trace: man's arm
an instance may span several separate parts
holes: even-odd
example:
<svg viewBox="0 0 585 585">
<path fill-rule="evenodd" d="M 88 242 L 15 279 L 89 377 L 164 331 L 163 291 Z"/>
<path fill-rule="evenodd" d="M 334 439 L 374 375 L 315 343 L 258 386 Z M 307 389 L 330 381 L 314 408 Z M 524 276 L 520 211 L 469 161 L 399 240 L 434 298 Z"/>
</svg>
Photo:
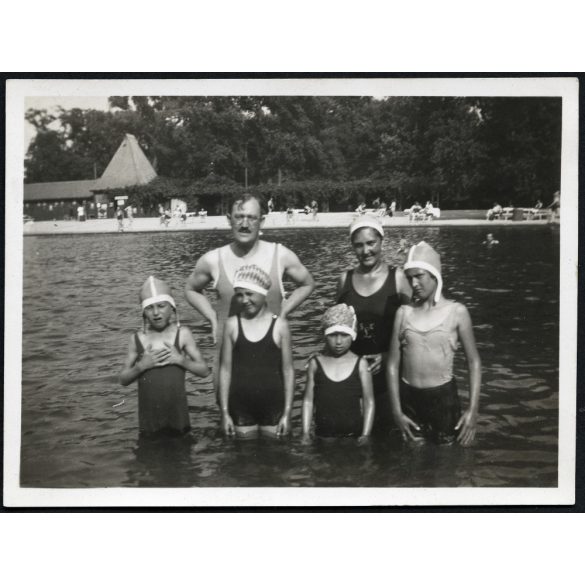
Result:
<svg viewBox="0 0 585 585">
<path fill-rule="evenodd" d="M 185 297 L 189 304 L 197 310 L 202 316 L 208 320 L 211 326 L 211 331 L 214 344 L 217 340 L 217 315 L 211 304 L 202 291 L 212 281 L 211 258 L 209 252 L 199 259 L 193 271 L 186 281 L 185 292 Z"/>
<path fill-rule="evenodd" d="M 315 285 L 313 277 L 295 254 L 288 248 L 281 246 L 281 256 L 280 260 L 285 274 L 287 274 L 296 285 L 296 288 L 284 302 L 283 300 L 280 317 L 287 318 L 289 314 L 306 300 L 313 290 Z"/>
</svg>

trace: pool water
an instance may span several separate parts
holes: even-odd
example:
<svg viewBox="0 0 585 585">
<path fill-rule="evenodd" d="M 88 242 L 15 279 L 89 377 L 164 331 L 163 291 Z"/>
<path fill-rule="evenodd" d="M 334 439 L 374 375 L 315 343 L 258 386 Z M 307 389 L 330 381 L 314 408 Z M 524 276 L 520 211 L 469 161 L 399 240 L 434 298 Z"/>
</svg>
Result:
<svg viewBox="0 0 585 585">
<path fill-rule="evenodd" d="M 137 292 L 148 274 L 154 274 L 173 285 L 182 324 L 191 327 L 206 359 L 214 354 L 208 327 L 183 298 L 183 286 L 199 255 L 230 240 L 228 232 L 207 232 L 26 237 L 24 245 L 21 486 L 26 487 L 167 487 L 302 486 L 550 487 L 557 486 L 558 408 L 559 233 L 544 226 L 490 228 L 501 244 L 489 250 L 482 246 L 488 227 L 405 227 L 385 230 L 384 257 L 390 263 L 402 263 L 405 257 L 396 251 L 402 237 L 412 244 L 424 239 L 441 253 L 446 297 L 465 303 L 470 311 L 482 364 L 483 376 L 477 439 L 471 448 L 403 445 L 395 436 L 360 447 L 348 439 L 300 444 L 301 406 L 306 358 L 322 346 L 318 326 L 324 309 L 333 302 L 337 276 L 355 263 L 345 230 L 331 229 L 269 231 L 265 237 L 291 247 L 314 275 L 318 286 L 308 301 L 291 316 L 296 383 L 291 436 L 283 440 L 256 439 L 244 441 L 223 438 L 219 428 L 219 414 L 210 378 L 200 380 L 187 373 L 187 389 L 192 431 L 186 438 L 149 440 L 138 439 L 136 383 L 124 389 L 117 382 L 131 334 L 142 325 Z M 460 349 L 455 366 L 463 407 L 467 404 L 468 386 L 464 357 Z"/>
</svg>

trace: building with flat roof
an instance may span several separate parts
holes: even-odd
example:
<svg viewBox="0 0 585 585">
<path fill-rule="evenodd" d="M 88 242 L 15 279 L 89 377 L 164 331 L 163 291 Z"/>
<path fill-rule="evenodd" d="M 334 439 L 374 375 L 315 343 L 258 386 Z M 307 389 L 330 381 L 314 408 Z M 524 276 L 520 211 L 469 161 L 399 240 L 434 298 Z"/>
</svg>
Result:
<svg viewBox="0 0 585 585">
<path fill-rule="evenodd" d="M 59 219 L 75 218 L 77 214 L 76 210 L 79 205 L 83 205 L 86 209 L 87 216 L 96 215 L 96 206 L 92 190 L 95 186 L 96 180 L 83 180 L 81 181 L 73 181 L 24 184 L 24 214 L 28 215 L 37 221 Z"/>
</svg>

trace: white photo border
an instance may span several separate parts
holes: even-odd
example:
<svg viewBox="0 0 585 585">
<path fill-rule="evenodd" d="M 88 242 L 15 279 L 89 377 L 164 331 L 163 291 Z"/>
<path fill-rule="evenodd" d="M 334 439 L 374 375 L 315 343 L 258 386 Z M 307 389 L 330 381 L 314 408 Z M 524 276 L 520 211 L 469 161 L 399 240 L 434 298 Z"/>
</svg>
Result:
<svg viewBox="0 0 585 585">
<path fill-rule="evenodd" d="M 577 331 L 578 203 L 578 152 L 579 146 L 578 77 L 436 77 L 364 78 L 360 76 L 336 78 L 296 78 L 292 75 L 288 78 L 132 79 L 10 79 L 6 81 L 5 289 L 4 448 L 4 505 L 11 507 L 163 507 L 370 506 L 499 506 L 570 505 L 575 504 Z M 558 482 L 557 488 L 179 488 L 96 488 L 62 489 L 21 488 L 19 484 L 21 411 L 22 345 L 23 235 L 22 214 L 25 143 L 24 136 L 25 98 L 36 96 L 109 96 L 113 95 L 324 95 L 423 96 L 533 96 L 562 98 L 562 153 L 561 168 L 562 222 L 560 232 L 560 273 L 559 328 L 560 337 L 559 368 L 559 403 Z"/>
</svg>

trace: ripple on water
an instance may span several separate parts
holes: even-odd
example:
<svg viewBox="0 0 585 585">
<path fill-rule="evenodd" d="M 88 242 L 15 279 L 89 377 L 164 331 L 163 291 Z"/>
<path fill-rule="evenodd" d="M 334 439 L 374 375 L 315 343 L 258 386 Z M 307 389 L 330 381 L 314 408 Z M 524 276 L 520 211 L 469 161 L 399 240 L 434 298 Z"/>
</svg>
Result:
<svg viewBox="0 0 585 585">
<path fill-rule="evenodd" d="M 130 336 L 142 324 L 136 294 L 148 273 L 165 279 L 176 291 L 183 291 L 184 281 L 198 258 L 206 251 L 230 241 L 226 232 L 103 235 L 50 238 L 27 237 L 24 241 L 22 419 L 21 485 L 40 487 L 163 486 L 235 487 L 240 486 L 414 486 L 555 486 L 557 479 L 558 395 L 558 248 L 539 229 L 506 231 L 501 251 L 487 255 L 481 246 L 485 233 L 481 228 L 430 228 L 417 231 L 411 228 L 388 229 L 382 254 L 389 263 L 397 259 L 396 245 L 402 237 L 413 243 L 423 238 L 441 252 L 447 296 L 468 305 L 483 364 L 483 382 L 476 448 L 404 448 L 396 437 L 386 442 L 375 441 L 367 448 L 358 448 L 354 441 L 316 442 L 306 447 L 300 442 L 301 406 L 307 357 L 321 349 L 320 319 L 324 310 L 333 303 L 338 275 L 354 263 L 346 230 L 304 231 L 285 230 L 266 233 L 266 238 L 292 248 L 317 279 L 316 292 L 291 317 L 296 387 L 292 415 L 293 437 L 285 441 L 228 441 L 218 432 L 219 416 L 211 380 L 187 376 L 188 401 L 193 430 L 184 440 L 146 441 L 137 436 L 137 401 L 135 385 L 123 389 L 116 383 Z M 187 305 L 181 293 L 176 295 L 182 323 L 191 328 L 206 359 L 216 354 L 207 324 Z M 460 353 L 455 366 L 464 406 L 468 398 L 467 371 Z"/>
</svg>

